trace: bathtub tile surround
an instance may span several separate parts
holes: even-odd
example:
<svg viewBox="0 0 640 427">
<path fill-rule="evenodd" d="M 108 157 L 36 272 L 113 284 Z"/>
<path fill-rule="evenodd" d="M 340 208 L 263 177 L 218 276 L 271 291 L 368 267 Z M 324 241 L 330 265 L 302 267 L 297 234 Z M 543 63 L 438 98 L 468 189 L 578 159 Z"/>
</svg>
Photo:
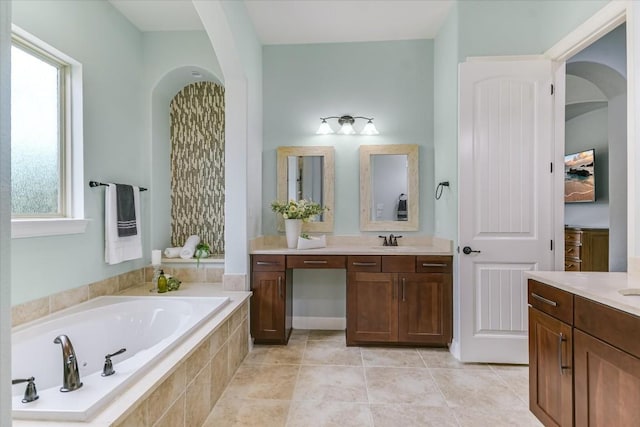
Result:
<svg viewBox="0 0 640 427">
<path fill-rule="evenodd" d="M 162 268 L 165 273 L 176 277 L 182 282 L 197 282 L 220 283 L 223 281 L 224 269 L 224 259 L 221 263 L 209 264 L 201 263 L 199 267 L 193 262 L 189 263 L 189 266 L 182 266 L 169 262 L 163 262 Z M 144 282 L 151 282 L 153 277 L 153 267 L 149 266 L 144 269 Z"/>
<path fill-rule="evenodd" d="M 202 425 L 240 364 L 248 353 L 248 298 L 221 324 L 204 338 L 198 345 L 171 373 L 151 394 L 134 408 L 126 418 L 114 424 L 118 427 L 129 427 L 164 426 L 177 427 Z"/>
<path fill-rule="evenodd" d="M 52 313 L 84 302 L 89 299 L 89 286 L 82 286 L 84 287 L 75 288 L 59 293 L 51 295 L 49 299 L 50 303 L 50 310 Z"/>
<path fill-rule="evenodd" d="M 44 297 L 39 299 L 16 305 L 12 307 L 12 326 L 14 327 L 40 318 L 53 313 L 73 306 L 99 296 L 114 295 L 130 288 L 143 282 L 143 270 L 139 269 L 106 279 L 101 281 L 71 289 Z"/>
<path fill-rule="evenodd" d="M 153 268 L 149 266 L 141 269 L 135 270 L 105 279 L 101 281 L 82 286 L 17 305 L 12 307 L 12 323 L 13 327 L 32 321 L 61 310 L 100 296 L 116 295 L 140 284 L 151 282 L 153 275 Z M 217 264 L 197 267 L 193 263 L 188 266 L 172 267 L 165 268 L 165 273 L 173 275 L 185 283 L 221 283 L 224 275 L 224 264 Z M 244 288 L 238 290 L 244 292 Z"/>
<path fill-rule="evenodd" d="M 445 349 L 423 348 L 401 348 L 351 347 L 360 357 L 357 363 L 352 359 L 336 359 L 330 364 L 313 361 L 309 356 L 320 345 L 328 352 L 344 348 L 344 331 L 307 331 L 294 329 L 289 344 L 285 346 L 256 345 L 245 359 L 202 427 L 262 426 L 281 427 L 337 425 L 363 427 L 428 426 L 474 427 L 482 425 L 503 426 L 542 426 L 528 410 L 528 366 L 516 366 L 460 363 Z"/>
<path fill-rule="evenodd" d="M 244 291 L 248 289 L 247 284 L 247 274 L 224 274 L 223 279 L 224 289 L 228 291 Z"/>
</svg>

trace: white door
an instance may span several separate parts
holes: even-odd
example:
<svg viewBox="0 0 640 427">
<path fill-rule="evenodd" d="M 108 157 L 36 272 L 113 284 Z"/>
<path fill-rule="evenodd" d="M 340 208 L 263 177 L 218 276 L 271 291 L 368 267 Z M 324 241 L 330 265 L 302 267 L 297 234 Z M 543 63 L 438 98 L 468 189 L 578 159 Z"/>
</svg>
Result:
<svg viewBox="0 0 640 427">
<path fill-rule="evenodd" d="M 525 270 L 553 270 L 552 227 L 552 165 L 553 143 L 552 122 L 551 63 L 547 61 L 469 61 L 460 65 L 459 134 L 459 226 L 460 357 L 465 362 L 528 363 L 526 282 L 522 275 Z M 562 165 L 555 167 L 562 172 Z"/>
</svg>

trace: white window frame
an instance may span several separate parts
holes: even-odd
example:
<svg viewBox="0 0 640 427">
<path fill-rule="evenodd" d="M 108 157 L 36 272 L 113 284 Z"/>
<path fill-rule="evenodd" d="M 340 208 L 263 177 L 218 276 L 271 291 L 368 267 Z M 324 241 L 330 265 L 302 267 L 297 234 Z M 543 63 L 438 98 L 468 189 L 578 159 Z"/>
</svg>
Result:
<svg viewBox="0 0 640 427">
<path fill-rule="evenodd" d="M 64 131 L 62 136 L 65 168 L 63 177 L 64 183 L 60 186 L 65 192 L 63 199 L 65 205 L 61 207 L 65 217 L 18 217 L 12 218 L 12 238 L 21 238 L 84 233 L 88 222 L 85 218 L 84 211 L 84 192 L 83 183 L 84 179 L 83 166 L 83 129 L 82 64 L 55 48 L 16 26 L 12 24 L 12 33 L 19 39 L 68 64 L 70 71 L 66 73 L 64 88 L 65 92 L 64 113 Z"/>
</svg>

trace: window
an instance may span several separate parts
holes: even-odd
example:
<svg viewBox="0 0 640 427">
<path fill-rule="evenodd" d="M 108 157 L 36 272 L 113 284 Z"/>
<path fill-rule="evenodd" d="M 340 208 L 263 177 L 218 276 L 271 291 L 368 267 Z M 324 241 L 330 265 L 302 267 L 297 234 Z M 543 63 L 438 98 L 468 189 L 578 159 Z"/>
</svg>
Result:
<svg viewBox="0 0 640 427">
<path fill-rule="evenodd" d="M 11 182 L 12 237 L 26 237 L 83 232 L 87 223 L 83 220 L 82 161 L 82 131 L 81 65 L 57 50 L 14 26 L 11 54 Z"/>
<path fill-rule="evenodd" d="M 65 84 L 69 68 L 67 64 L 55 57 L 17 38 L 13 42 L 11 53 L 11 89 L 12 93 L 11 112 L 11 180 L 12 198 L 11 203 L 12 217 L 66 217 L 65 149 L 66 134 L 65 123 L 66 98 Z"/>
</svg>

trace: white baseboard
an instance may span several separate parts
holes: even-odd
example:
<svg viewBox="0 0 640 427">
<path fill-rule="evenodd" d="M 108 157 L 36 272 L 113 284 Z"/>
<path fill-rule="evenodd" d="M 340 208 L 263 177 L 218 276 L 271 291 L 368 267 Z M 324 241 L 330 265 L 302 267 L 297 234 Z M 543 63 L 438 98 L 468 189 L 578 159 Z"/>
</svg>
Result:
<svg viewBox="0 0 640 427">
<path fill-rule="evenodd" d="M 458 341 L 454 339 L 451 343 L 449 347 L 449 350 L 452 355 L 458 360 L 460 360 L 460 347 Z"/>
<path fill-rule="evenodd" d="M 294 316 L 292 319 L 292 326 L 294 329 L 325 330 L 344 330 L 346 327 L 346 318 L 342 317 L 335 318 L 329 317 L 310 317 Z"/>
</svg>

